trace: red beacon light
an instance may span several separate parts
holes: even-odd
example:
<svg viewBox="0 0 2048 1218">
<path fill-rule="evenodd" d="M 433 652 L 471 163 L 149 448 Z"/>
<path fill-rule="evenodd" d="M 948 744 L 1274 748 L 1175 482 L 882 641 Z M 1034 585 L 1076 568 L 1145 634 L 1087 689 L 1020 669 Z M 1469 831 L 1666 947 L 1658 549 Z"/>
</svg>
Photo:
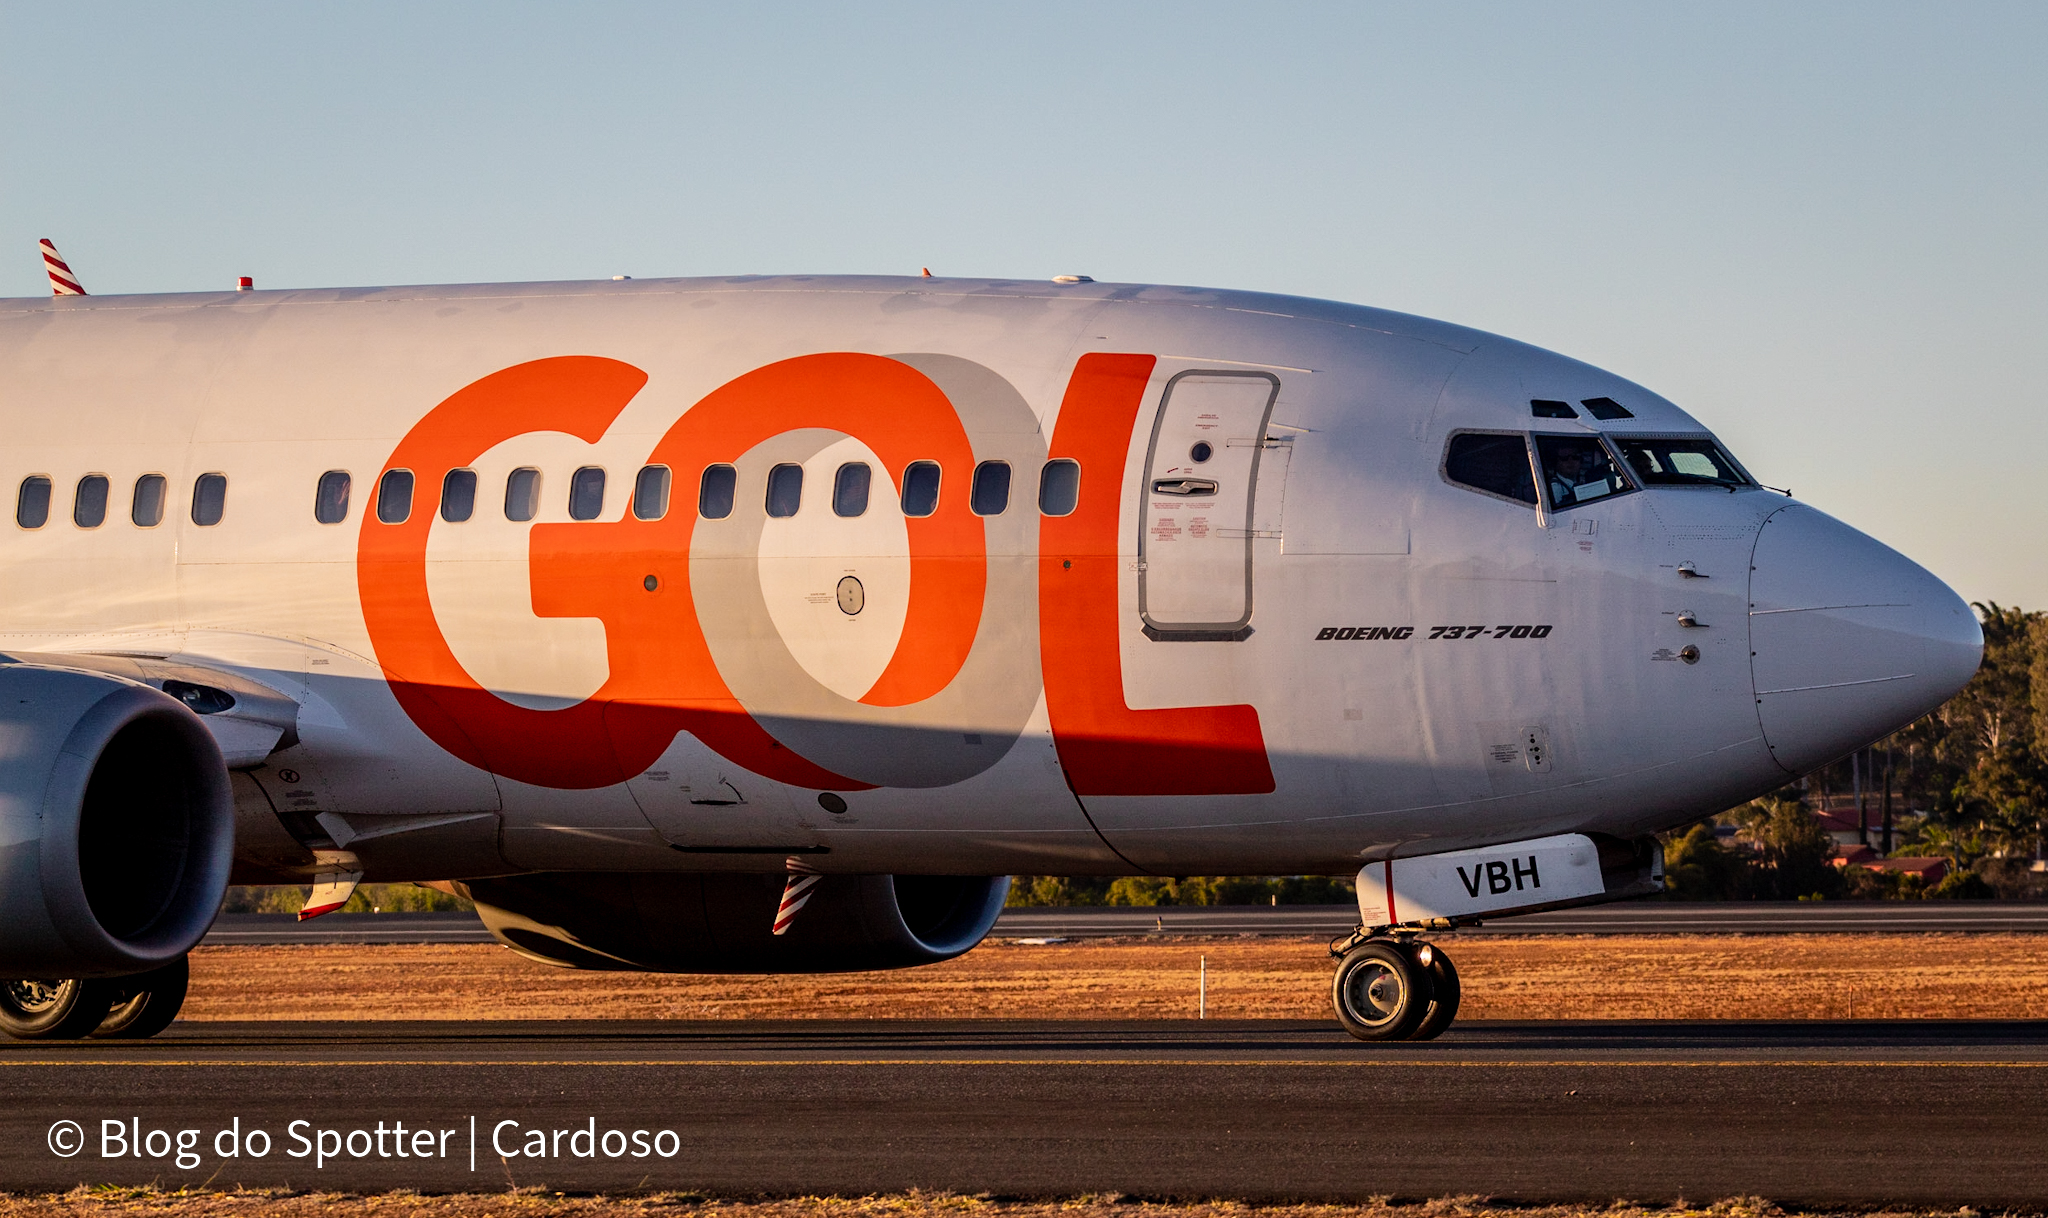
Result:
<svg viewBox="0 0 2048 1218">
<path fill-rule="evenodd" d="M 249 276 L 240 276 L 237 280 L 237 291 L 253 291 L 253 278 Z"/>
</svg>

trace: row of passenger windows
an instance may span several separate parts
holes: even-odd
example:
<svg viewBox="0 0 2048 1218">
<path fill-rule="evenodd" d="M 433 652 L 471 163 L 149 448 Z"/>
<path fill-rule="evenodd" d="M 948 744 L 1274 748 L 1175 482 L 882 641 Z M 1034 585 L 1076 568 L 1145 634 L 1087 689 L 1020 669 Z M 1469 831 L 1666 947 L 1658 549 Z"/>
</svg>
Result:
<svg viewBox="0 0 2048 1218">
<path fill-rule="evenodd" d="M 1004 461 L 985 461 L 974 467 L 968 493 L 969 510 L 980 516 L 1001 515 L 1011 504 L 1012 466 Z M 1062 458 L 1044 463 L 1039 475 L 1038 506 L 1045 515 L 1066 516 L 1078 506 L 1079 463 Z M 904 516 L 927 517 L 938 511 L 943 478 L 939 463 L 919 460 L 906 467 L 899 499 Z M 701 518 L 723 519 L 733 514 L 738 490 L 737 469 L 728 463 L 705 466 L 698 479 L 697 510 Z M 874 472 L 867 463 L 841 464 L 832 481 L 831 507 L 837 517 L 860 517 L 868 510 Z M 668 466 L 648 465 L 637 472 L 632 493 L 633 517 L 647 521 L 664 519 L 670 508 L 672 472 Z M 803 501 L 804 467 L 786 462 L 768 470 L 762 508 L 771 519 L 796 516 Z M 405 469 L 386 470 L 376 486 L 375 511 L 380 522 L 399 525 L 412 517 L 416 475 Z M 567 510 L 573 520 L 594 520 L 603 515 L 608 474 L 601 466 L 577 468 L 569 479 Z M 474 469 L 450 469 L 442 478 L 438 512 L 443 520 L 460 524 L 475 514 L 479 479 Z M 504 518 L 518 523 L 536 519 L 541 505 L 542 473 L 524 466 L 507 475 L 503 503 Z M 345 470 L 322 473 L 315 489 L 314 518 L 321 524 L 341 524 L 349 514 L 353 476 Z M 73 522 L 80 528 L 97 528 L 105 522 L 112 485 L 106 475 L 92 474 L 79 479 L 74 493 Z M 134 485 L 129 518 L 137 527 L 150 528 L 163 522 L 169 487 L 163 474 L 145 474 Z M 50 477 L 35 474 L 22 481 L 17 499 L 16 524 L 25 529 L 42 528 L 49 520 L 53 487 Z M 218 524 L 225 514 L 226 475 L 208 472 L 194 481 L 190 519 L 201 527 Z"/>
<path fill-rule="evenodd" d="M 985 461 L 974 467 L 968 494 L 970 510 L 981 516 L 1001 515 L 1011 503 L 1012 466 L 1005 461 Z M 1055 517 L 1070 514 L 1078 504 L 1079 464 L 1065 459 L 1046 462 L 1040 472 L 1038 501 L 1041 512 Z M 926 518 L 937 511 L 943 477 L 939 463 L 919 460 L 906 467 L 899 499 L 904 515 Z M 847 518 L 863 516 L 868 509 L 875 474 L 866 462 L 849 462 L 837 468 L 830 493 L 833 514 Z M 733 513 L 738 495 L 738 471 L 730 464 L 705 466 L 698 478 L 697 513 L 705 519 L 725 519 Z M 763 491 L 763 510 L 769 518 L 795 517 L 803 502 L 805 471 L 800 464 L 782 463 L 768 470 Z M 663 519 L 670 510 L 672 471 L 665 465 L 643 466 L 634 479 L 631 508 L 634 518 L 649 521 Z M 571 520 L 593 520 L 603 516 L 608 473 L 600 466 L 578 468 L 569 479 L 567 510 Z M 413 512 L 415 478 L 411 470 L 387 470 L 378 481 L 375 510 L 378 519 L 385 524 L 404 523 Z M 540 511 L 542 471 L 524 466 L 506 476 L 503 505 L 504 518 L 517 522 L 532 521 Z M 444 522 L 461 523 L 473 518 L 479 481 L 473 469 L 454 469 L 442 477 L 438 511 Z M 321 476 L 315 498 L 315 519 L 323 524 L 341 523 L 348 516 L 352 479 L 348 471 L 334 470 Z"/>
<path fill-rule="evenodd" d="M 106 521 L 111 493 L 110 478 L 92 473 L 78 480 L 73 497 L 72 519 L 79 528 L 97 528 Z M 168 500 L 168 480 L 161 474 L 144 474 L 135 481 L 130 502 L 130 519 L 137 527 L 152 528 L 163 522 Z M 43 474 L 25 477 L 18 490 L 16 520 L 21 529 L 39 529 L 48 522 L 53 492 L 53 481 Z M 195 480 L 190 506 L 191 519 L 195 525 L 214 526 L 224 518 L 227 483 L 225 474 L 207 473 Z"/>
</svg>

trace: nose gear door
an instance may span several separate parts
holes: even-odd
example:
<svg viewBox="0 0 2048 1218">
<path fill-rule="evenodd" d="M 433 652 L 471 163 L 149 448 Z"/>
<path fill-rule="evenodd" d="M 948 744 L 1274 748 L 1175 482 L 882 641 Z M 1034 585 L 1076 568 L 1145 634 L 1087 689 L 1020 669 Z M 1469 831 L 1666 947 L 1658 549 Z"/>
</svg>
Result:
<svg viewBox="0 0 2048 1218">
<path fill-rule="evenodd" d="M 1145 635 L 1156 640 L 1214 641 L 1243 639 L 1250 633 L 1254 490 L 1266 428 L 1279 387 L 1278 378 L 1266 372 L 1190 370 L 1169 380 L 1155 418 L 1141 488 L 1138 596 Z"/>
</svg>

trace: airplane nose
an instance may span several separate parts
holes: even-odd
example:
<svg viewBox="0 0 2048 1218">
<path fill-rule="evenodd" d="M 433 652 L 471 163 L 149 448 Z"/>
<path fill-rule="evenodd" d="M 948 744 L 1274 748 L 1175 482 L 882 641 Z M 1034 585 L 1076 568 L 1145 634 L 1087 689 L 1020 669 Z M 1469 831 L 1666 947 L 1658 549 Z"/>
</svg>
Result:
<svg viewBox="0 0 2048 1218">
<path fill-rule="evenodd" d="M 1754 689 L 1763 736 L 1776 761 L 1797 776 L 1905 726 L 1953 696 L 1977 671 L 1984 646 L 1981 628 L 1969 605 L 1935 576 L 1887 546 L 1808 506 L 1793 504 L 1771 515 L 1760 532 L 1752 560 L 1750 626 Z"/>
</svg>

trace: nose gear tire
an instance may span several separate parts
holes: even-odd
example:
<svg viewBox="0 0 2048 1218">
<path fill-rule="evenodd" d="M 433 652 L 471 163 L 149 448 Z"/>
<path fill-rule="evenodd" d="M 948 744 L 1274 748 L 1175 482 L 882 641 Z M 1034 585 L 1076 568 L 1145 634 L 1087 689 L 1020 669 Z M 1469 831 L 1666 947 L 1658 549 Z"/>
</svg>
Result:
<svg viewBox="0 0 2048 1218">
<path fill-rule="evenodd" d="M 1350 1035 L 1362 1040 L 1400 1040 L 1409 1037 L 1426 1016 L 1432 998 L 1430 970 L 1421 967 L 1404 947 L 1385 940 L 1373 940 L 1354 947 L 1341 958 L 1333 982 L 1333 1005 L 1340 1023 Z"/>
<path fill-rule="evenodd" d="M 1461 999 L 1461 987 L 1455 966 L 1439 944 L 1431 944 L 1431 962 L 1427 969 L 1431 984 L 1431 1000 L 1420 1022 L 1407 1038 L 1412 1041 L 1433 1040 L 1450 1027 L 1456 1016 Z"/>
</svg>

